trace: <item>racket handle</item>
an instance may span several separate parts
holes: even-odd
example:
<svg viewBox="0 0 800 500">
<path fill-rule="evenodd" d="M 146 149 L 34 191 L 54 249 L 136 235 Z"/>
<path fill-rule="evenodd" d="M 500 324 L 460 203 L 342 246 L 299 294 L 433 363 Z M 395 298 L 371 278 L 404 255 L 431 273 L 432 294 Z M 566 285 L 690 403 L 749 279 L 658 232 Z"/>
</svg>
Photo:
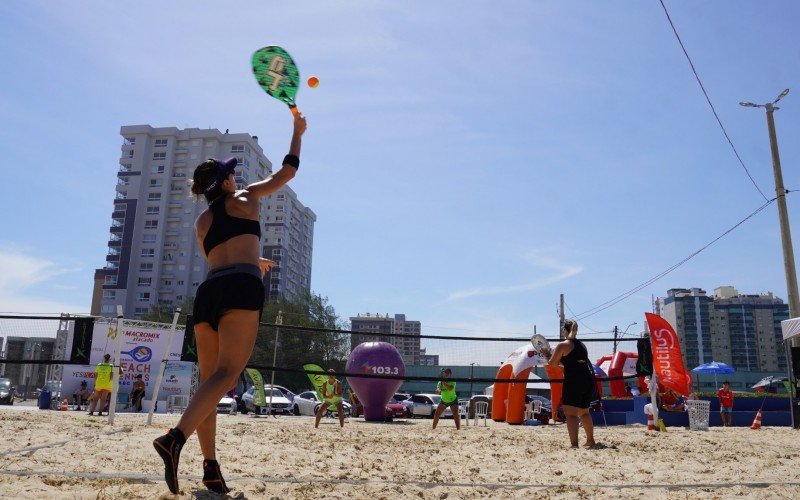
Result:
<svg viewBox="0 0 800 500">
<path fill-rule="evenodd" d="M 293 116 L 297 116 L 299 112 L 296 106 L 289 106 L 289 108 Z"/>
</svg>

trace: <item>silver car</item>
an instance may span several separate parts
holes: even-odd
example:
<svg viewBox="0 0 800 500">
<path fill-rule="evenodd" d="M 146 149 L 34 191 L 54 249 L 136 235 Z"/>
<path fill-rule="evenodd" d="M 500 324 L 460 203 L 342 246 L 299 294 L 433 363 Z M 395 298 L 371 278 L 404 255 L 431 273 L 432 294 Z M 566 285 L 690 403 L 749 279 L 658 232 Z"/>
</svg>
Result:
<svg viewBox="0 0 800 500">
<path fill-rule="evenodd" d="M 419 394 L 411 396 L 411 417 L 433 417 L 437 407 L 441 401 L 441 396 L 437 394 Z M 448 406 L 442 414 L 442 417 L 452 417 L 452 410 Z"/>
</svg>

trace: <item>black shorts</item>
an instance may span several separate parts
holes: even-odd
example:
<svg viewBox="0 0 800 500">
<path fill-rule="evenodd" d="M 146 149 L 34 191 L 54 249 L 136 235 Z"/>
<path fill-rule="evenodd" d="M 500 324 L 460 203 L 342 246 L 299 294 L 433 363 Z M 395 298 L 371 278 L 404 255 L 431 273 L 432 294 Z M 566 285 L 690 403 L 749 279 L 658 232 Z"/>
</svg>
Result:
<svg viewBox="0 0 800 500">
<path fill-rule="evenodd" d="M 458 406 L 458 400 L 451 401 L 453 402 L 448 403 L 441 401 L 440 402 L 438 406 L 442 406 L 446 408 L 456 406 Z"/>
<path fill-rule="evenodd" d="M 562 405 L 572 406 L 579 408 L 588 409 L 593 401 L 597 400 L 597 390 L 595 382 L 581 381 L 565 381 L 563 385 L 562 401 Z"/>
<path fill-rule="evenodd" d="M 258 310 L 260 321 L 265 299 L 265 288 L 257 265 L 238 264 L 210 271 L 207 281 L 202 283 L 198 289 L 194 302 L 193 315 L 194 323 L 209 323 L 214 330 L 218 330 L 220 318 L 229 310 Z"/>
</svg>

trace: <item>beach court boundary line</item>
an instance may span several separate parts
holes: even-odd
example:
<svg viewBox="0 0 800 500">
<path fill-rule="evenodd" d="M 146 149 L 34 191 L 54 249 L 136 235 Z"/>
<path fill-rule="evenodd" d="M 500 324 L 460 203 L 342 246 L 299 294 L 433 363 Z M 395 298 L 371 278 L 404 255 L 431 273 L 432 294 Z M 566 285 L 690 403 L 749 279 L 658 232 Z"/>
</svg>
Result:
<svg viewBox="0 0 800 500">
<path fill-rule="evenodd" d="M 465 483 L 445 482 L 436 482 L 416 480 L 346 479 L 302 478 L 292 477 L 280 478 L 235 476 L 231 478 L 226 478 L 227 482 L 251 479 L 266 483 L 319 484 L 374 485 L 411 485 L 428 488 L 439 487 L 471 488 L 480 487 L 491 489 L 526 489 L 575 488 L 628 489 L 641 488 L 648 489 L 731 488 L 735 487 L 756 488 L 766 488 L 772 486 L 781 486 L 800 487 L 800 481 L 768 482 L 746 482 L 694 483 L 682 483 L 588 484 L 575 485 L 567 484 L 501 483 L 491 483 L 469 482 Z M 87 473 L 52 471 L 0 470 L 0 474 L 22 477 L 47 476 L 93 479 L 116 479 L 159 482 L 163 481 L 163 474 L 119 473 Z M 183 478 L 202 479 L 202 476 L 180 476 Z"/>
<path fill-rule="evenodd" d="M 6 451 L 0 453 L 0 457 L 5 457 L 13 454 L 31 452 L 52 447 L 61 446 L 74 441 L 80 441 L 98 437 L 95 433 L 88 435 L 65 440 L 52 442 L 43 444 L 14 450 Z M 101 436 L 107 436 L 119 433 L 132 431 L 130 427 L 124 427 L 120 429 L 110 430 L 102 433 Z"/>
</svg>

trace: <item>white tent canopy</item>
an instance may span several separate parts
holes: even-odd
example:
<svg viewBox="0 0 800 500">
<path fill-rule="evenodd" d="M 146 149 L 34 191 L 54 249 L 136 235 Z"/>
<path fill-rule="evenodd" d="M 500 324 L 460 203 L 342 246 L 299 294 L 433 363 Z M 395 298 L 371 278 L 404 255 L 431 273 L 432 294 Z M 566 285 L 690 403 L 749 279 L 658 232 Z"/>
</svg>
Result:
<svg viewBox="0 0 800 500">
<path fill-rule="evenodd" d="M 799 335 L 800 335 L 800 318 L 792 318 L 781 322 L 782 334 L 784 340 L 788 340 Z"/>
</svg>

